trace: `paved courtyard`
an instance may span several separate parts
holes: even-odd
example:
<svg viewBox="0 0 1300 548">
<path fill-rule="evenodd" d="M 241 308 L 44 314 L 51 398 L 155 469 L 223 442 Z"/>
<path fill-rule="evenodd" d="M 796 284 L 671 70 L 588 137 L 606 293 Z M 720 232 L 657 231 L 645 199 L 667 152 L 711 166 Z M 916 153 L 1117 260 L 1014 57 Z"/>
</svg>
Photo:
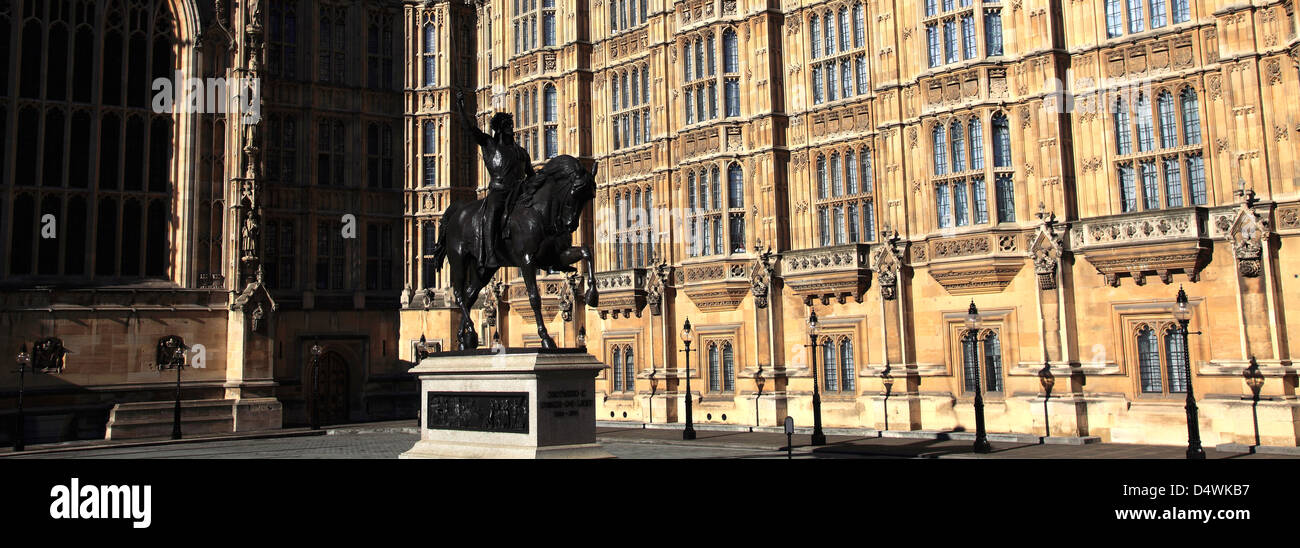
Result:
<svg viewBox="0 0 1300 548">
<path fill-rule="evenodd" d="M 0 451 L 0 458 L 21 459 L 345 459 L 393 459 L 414 445 L 419 436 L 409 422 L 345 426 L 322 432 L 309 432 L 302 429 L 265 434 L 258 438 L 236 437 L 229 439 L 188 440 L 179 443 L 162 440 L 147 442 L 79 442 L 74 446 L 32 446 L 29 453 L 15 454 Z M 793 458 L 872 458 L 1115 459 L 1183 459 L 1185 447 L 1095 443 L 1082 445 L 992 442 L 993 452 L 985 455 L 973 454 L 970 441 L 946 439 L 829 435 L 826 446 L 811 448 L 809 434 L 795 434 Z M 616 457 L 630 459 L 786 459 L 786 436 L 779 433 L 733 431 L 697 430 L 697 440 L 683 441 L 679 429 L 597 428 L 597 436 L 603 447 Z M 1297 457 L 1293 455 L 1220 451 L 1206 447 L 1207 456 L 1212 459 L 1269 459 Z"/>
</svg>

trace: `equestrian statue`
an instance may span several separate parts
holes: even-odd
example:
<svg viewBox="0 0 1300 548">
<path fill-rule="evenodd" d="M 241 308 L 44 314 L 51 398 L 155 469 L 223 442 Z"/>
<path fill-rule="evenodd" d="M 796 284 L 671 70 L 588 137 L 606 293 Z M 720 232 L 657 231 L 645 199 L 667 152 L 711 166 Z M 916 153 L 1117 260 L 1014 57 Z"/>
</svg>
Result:
<svg viewBox="0 0 1300 548">
<path fill-rule="evenodd" d="M 481 200 L 453 202 L 445 210 L 434 249 L 434 268 L 440 271 L 445 257 L 450 264 L 450 287 L 462 313 L 458 336 L 460 350 L 467 350 L 479 347 L 478 335 L 470 319 L 470 308 L 500 267 L 516 267 L 520 269 L 544 348 L 557 348 L 542 322 L 541 301 L 536 279 L 538 271 L 575 272 L 574 263 L 583 261 L 589 274 L 584 296 L 587 306 L 597 307 L 598 296 L 594 281 L 589 275 L 594 272 L 593 254 L 587 246 L 572 246 L 572 233 L 578 228 L 585 205 L 595 196 L 597 165 L 589 173 L 576 158 L 566 155 L 555 156 L 535 173 L 528 154 L 514 139 L 512 115 L 502 112 L 495 113 L 489 124 L 494 135 L 485 134 L 465 111 L 462 91 L 456 95 L 459 113 L 466 130 L 479 146 L 489 178 L 488 195 Z"/>
</svg>

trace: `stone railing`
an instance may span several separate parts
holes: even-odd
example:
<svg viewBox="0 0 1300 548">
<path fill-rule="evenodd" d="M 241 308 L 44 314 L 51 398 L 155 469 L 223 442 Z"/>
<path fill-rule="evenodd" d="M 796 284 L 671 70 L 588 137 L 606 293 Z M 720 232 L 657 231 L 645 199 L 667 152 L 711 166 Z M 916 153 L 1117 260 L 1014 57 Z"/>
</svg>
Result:
<svg viewBox="0 0 1300 548">
<path fill-rule="evenodd" d="M 1210 234 L 1207 230 L 1207 209 L 1190 207 L 1178 209 L 1136 213 L 1087 219 L 1076 222 L 1070 233 L 1069 244 L 1071 251 L 1084 257 L 1103 275 L 1110 286 L 1118 287 L 1122 275 L 1130 276 L 1137 285 L 1145 285 L 1147 274 L 1155 274 L 1166 284 L 1172 283 L 1173 273 L 1184 272 L 1192 282 L 1199 278 L 1199 272 L 1208 261 Z"/>
<path fill-rule="evenodd" d="M 649 270 L 640 268 L 597 272 L 594 278 L 599 297 L 599 303 L 598 310 L 603 320 L 611 313 L 616 319 L 620 313 L 625 317 L 630 317 L 634 314 L 639 317 L 646 303 L 646 277 Z"/>
<path fill-rule="evenodd" d="M 785 283 L 795 294 L 803 296 L 807 303 L 818 297 L 827 303 L 832 297 L 843 303 L 849 296 L 859 301 L 870 285 L 871 273 L 869 262 L 870 244 L 851 244 L 829 247 L 788 251 L 782 254 L 780 270 Z"/>
</svg>

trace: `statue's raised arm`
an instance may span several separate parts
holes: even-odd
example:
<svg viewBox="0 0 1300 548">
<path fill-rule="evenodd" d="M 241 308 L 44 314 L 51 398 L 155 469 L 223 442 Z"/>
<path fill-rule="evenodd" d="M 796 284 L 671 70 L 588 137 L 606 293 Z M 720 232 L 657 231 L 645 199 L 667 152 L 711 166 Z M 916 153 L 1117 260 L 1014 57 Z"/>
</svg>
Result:
<svg viewBox="0 0 1300 548">
<path fill-rule="evenodd" d="M 483 146 L 490 140 L 490 136 L 481 131 L 477 123 L 466 111 L 463 102 L 464 91 L 457 90 L 456 95 L 457 109 L 463 125 L 465 129 L 479 146 Z"/>
</svg>

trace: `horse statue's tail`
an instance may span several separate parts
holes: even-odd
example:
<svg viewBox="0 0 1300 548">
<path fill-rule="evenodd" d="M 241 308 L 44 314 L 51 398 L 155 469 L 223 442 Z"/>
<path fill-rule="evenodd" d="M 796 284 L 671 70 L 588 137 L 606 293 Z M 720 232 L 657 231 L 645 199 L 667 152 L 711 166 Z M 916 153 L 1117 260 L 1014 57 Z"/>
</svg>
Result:
<svg viewBox="0 0 1300 548">
<path fill-rule="evenodd" d="M 438 230 L 437 239 L 433 247 L 433 267 L 434 271 L 440 271 L 443 265 L 446 254 L 446 250 L 445 243 L 446 239 L 447 221 L 448 217 L 444 211 L 443 221 L 440 225 Z"/>
</svg>

